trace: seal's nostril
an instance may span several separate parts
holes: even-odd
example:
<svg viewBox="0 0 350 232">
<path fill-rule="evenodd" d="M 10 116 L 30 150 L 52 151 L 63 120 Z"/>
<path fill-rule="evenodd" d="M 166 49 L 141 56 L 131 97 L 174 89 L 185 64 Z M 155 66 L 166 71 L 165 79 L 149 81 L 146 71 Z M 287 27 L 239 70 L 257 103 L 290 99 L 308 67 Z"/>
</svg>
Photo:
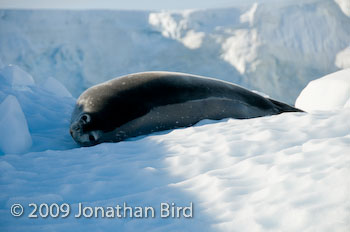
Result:
<svg viewBox="0 0 350 232">
<path fill-rule="evenodd" d="M 71 136 L 73 136 L 73 132 L 71 128 L 70 127 L 70 132 Z"/>
</svg>

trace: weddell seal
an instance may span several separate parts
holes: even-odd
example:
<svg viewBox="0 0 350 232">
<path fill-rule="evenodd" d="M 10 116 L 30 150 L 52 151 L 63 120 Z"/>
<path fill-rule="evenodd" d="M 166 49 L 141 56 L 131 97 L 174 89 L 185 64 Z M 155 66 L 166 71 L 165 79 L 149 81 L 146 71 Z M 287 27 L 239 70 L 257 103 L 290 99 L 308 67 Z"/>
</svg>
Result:
<svg viewBox="0 0 350 232">
<path fill-rule="evenodd" d="M 236 85 L 220 80 L 187 74 L 170 72 L 146 72 L 122 76 L 94 86 L 84 91 L 78 99 L 71 120 L 70 132 L 74 140 L 82 146 L 90 146 L 105 142 L 118 142 L 126 139 L 159 131 L 191 126 L 204 119 L 218 120 L 228 118 L 245 119 L 278 114 L 285 112 L 300 112 L 300 110 L 283 103 L 267 98 Z"/>
</svg>

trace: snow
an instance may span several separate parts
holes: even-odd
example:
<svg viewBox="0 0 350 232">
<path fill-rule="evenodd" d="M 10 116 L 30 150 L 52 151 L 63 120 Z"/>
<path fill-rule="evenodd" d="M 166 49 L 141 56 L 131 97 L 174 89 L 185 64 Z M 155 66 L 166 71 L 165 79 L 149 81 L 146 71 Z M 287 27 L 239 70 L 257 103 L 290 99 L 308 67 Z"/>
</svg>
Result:
<svg viewBox="0 0 350 232">
<path fill-rule="evenodd" d="M 245 13 L 240 16 L 240 21 L 241 23 L 248 22 L 250 26 L 252 26 L 254 22 L 254 16 L 256 12 L 258 5 L 258 3 L 254 3 L 251 8 L 250 10 L 249 10 Z"/>
<path fill-rule="evenodd" d="M 7 81 L 13 76 L 12 73 L 21 73 L 23 77 L 30 77 L 30 75 L 18 67 L 12 66 L 5 66 L 0 72 L 3 78 L 0 81 L 0 101 L 3 105 L 0 115 L 4 115 L 1 119 L 1 127 L 4 130 L 0 130 L 1 143 L 18 153 L 23 153 L 33 151 L 41 151 L 49 149 L 64 149 L 77 147 L 70 137 L 69 133 L 70 115 L 74 107 L 75 99 L 68 96 L 67 91 L 63 86 L 56 83 L 56 88 L 50 87 L 57 92 L 48 91 L 44 84 L 43 86 L 30 82 L 30 85 L 24 85 L 28 83 L 28 79 L 22 77 L 23 85 L 18 82 L 14 86 Z M 48 80 L 48 83 L 55 82 Z M 11 75 L 4 76 L 6 73 Z M 29 129 L 30 135 L 28 134 Z"/>
<path fill-rule="evenodd" d="M 117 143 L 106 143 L 86 148 L 78 148 L 68 134 L 69 122 L 75 99 L 47 91 L 41 86 L 33 85 L 27 91 L 2 82 L 1 97 L 7 96 L 0 106 L 1 148 L 5 154 L 0 157 L 1 176 L 0 213 L 0 231 L 79 231 L 83 230 L 126 231 L 223 231 L 348 231 L 350 225 L 348 219 L 350 203 L 349 195 L 350 153 L 350 108 L 310 113 L 290 113 L 246 120 L 227 119 L 219 121 L 204 120 L 193 127 L 164 132 Z M 91 207 L 112 207 L 125 204 L 132 207 L 154 207 L 156 213 L 154 218 L 76 218 L 79 203 Z M 66 218 L 27 218 L 33 207 L 29 207 L 30 203 L 43 204 L 70 204 L 71 214 Z M 171 203 L 183 207 L 193 205 L 193 218 L 160 218 L 160 203 Z M 318 80 L 331 79 L 324 84 L 329 87 L 333 81 L 348 81 L 348 69 Z M 23 204 L 25 215 L 19 218 L 11 216 L 10 207 L 14 204 Z M 33 140 L 33 147 L 28 143 L 31 136 Z"/>
<path fill-rule="evenodd" d="M 41 83 L 48 77 L 53 76 L 67 88 L 74 97 L 78 97 L 82 91 L 91 86 L 114 77 L 131 73 L 154 70 L 175 71 L 214 77 L 239 84 L 245 87 L 263 92 L 272 97 L 292 104 L 308 82 L 319 77 L 343 68 L 336 63 L 337 54 L 350 45 L 350 18 L 343 13 L 335 0 L 317 0 L 281 1 L 271 0 L 265 1 L 235 1 L 228 7 L 222 9 L 163 11 L 114 11 L 92 10 L 87 11 L 41 10 L 0 10 L 0 60 L 5 65 L 10 63 L 20 66 L 33 75 L 37 83 Z"/>
<path fill-rule="evenodd" d="M 327 110 L 331 110 L 340 109 L 345 107 L 349 107 L 350 97 L 350 69 L 346 69 L 330 74 L 318 79 L 311 81 L 303 90 L 297 99 L 295 104 L 297 108 L 307 111 Z"/>
<path fill-rule="evenodd" d="M 350 17 L 350 1 L 346 0 L 334 0 L 339 6 L 342 12 L 349 17 Z"/>
<path fill-rule="evenodd" d="M 277 1 L 272 0 L 238 3 L 236 7 L 221 9 L 173 11 L 53 11 L 0 10 L 0 227 L 0 231 L 250 231 L 331 231 L 348 232 L 350 227 L 350 155 L 350 69 L 338 70 L 348 68 L 347 57 L 350 40 L 350 18 L 341 12 L 347 2 L 328 0 Z M 243 85 L 262 95 L 291 103 L 297 98 L 296 105 L 308 113 L 290 113 L 245 120 L 226 119 L 219 121 L 204 120 L 192 127 L 157 133 L 117 143 L 106 143 L 91 147 L 78 147 L 69 134 L 70 118 L 78 95 L 88 87 L 119 75 L 147 70 L 164 70 L 186 72 L 219 78 Z M 156 211 L 155 218 L 75 218 L 79 203 L 92 207 L 106 207 L 126 204 L 135 207 L 152 206 Z M 33 209 L 29 203 L 70 204 L 71 214 L 65 218 L 27 218 Z M 183 207 L 193 204 L 193 218 L 160 218 L 159 205 L 165 202 Z M 18 218 L 11 215 L 10 209 L 13 204 L 23 204 L 25 214 Z"/>
<path fill-rule="evenodd" d="M 243 30 L 237 30 L 233 32 L 233 36 L 229 37 L 222 45 L 222 58 L 233 66 L 242 74 L 246 73 L 247 63 L 252 64 L 253 62 L 257 62 L 257 50 L 260 44 L 257 32 L 256 30 L 247 30 L 241 29 Z"/>
<path fill-rule="evenodd" d="M 350 68 L 350 46 L 348 47 L 347 47 L 343 50 L 339 52 L 336 56 L 335 65 L 340 68 L 344 69 L 346 68 Z"/>
<path fill-rule="evenodd" d="M 205 34 L 204 32 L 197 32 L 193 30 L 187 30 L 189 22 L 188 23 L 189 17 L 194 10 L 186 10 L 178 13 L 181 20 L 177 22 L 170 12 L 151 13 L 149 16 L 149 24 L 156 28 L 161 32 L 164 37 L 174 39 L 180 42 L 185 46 L 190 49 L 196 49 L 201 47 L 203 38 L 204 38 Z"/>
<path fill-rule="evenodd" d="M 10 154 L 13 153 L 22 153 L 28 151 L 32 144 L 32 141 L 30 133 L 28 129 L 27 122 L 20 105 L 15 96 L 9 95 L 0 105 L 0 116 L 1 114 L 0 123 L 0 138 L 1 136 L 0 145 L 0 153 Z"/>
</svg>

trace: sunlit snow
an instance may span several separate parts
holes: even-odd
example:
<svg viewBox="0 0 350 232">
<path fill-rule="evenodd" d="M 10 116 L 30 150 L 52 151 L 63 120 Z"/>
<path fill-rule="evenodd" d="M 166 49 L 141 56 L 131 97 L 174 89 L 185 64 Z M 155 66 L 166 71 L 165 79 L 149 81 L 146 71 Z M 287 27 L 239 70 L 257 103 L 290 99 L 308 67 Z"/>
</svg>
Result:
<svg viewBox="0 0 350 232">
<path fill-rule="evenodd" d="M 303 90 L 299 96 L 296 101 L 296 107 L 306 111 L 329 110 L 334 110 L 343 108 L 349 106 L 350 100 L 350 69 L 345 69 L 340 71 L 327 75 L 319 79 L 310 82 Z"/>
</svg>

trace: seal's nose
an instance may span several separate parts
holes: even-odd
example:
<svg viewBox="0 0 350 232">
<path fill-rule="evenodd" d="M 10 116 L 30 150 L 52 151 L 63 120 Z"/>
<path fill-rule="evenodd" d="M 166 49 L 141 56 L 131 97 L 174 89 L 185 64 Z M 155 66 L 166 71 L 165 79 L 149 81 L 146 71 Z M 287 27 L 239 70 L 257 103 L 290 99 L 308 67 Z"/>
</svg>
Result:
<svg viewBox="0 0 350 232">
<path fill-rule="evenodd" d="M 73 138 L 73 132 L 71 128 L 70 129 L 70 133 Z"/>
</svg>

